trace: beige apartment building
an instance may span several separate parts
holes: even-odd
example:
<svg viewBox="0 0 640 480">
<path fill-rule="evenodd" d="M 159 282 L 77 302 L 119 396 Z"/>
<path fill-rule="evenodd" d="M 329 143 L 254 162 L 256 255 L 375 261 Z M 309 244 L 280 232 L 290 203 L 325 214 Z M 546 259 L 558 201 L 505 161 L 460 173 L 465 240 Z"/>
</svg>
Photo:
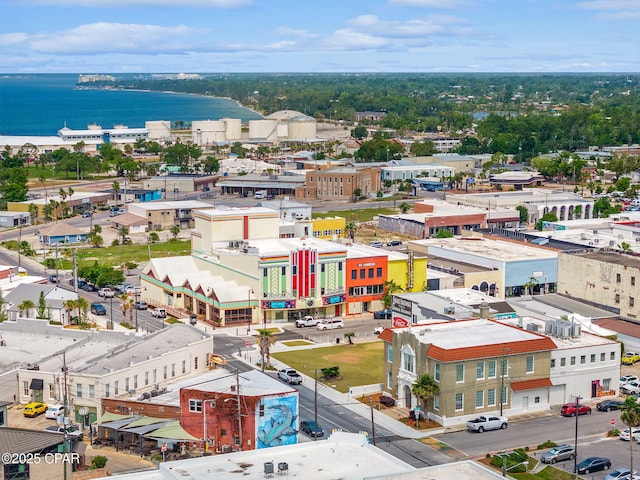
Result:
<svg viewBox="0 0 640 480">
<path fill-rule="evenodd" d="M 558 257 L 558 281 L 557 290 L 559 294 L 582 300 L 588 303 L 613 312 L 621 317 L 636 320 L 640 317 L 640 293 L 638 289 L 640 282 L 640 261 L 638 257 L 623 253 L 605 250 L 576 254 L 560 253 Z"/>
</svg>

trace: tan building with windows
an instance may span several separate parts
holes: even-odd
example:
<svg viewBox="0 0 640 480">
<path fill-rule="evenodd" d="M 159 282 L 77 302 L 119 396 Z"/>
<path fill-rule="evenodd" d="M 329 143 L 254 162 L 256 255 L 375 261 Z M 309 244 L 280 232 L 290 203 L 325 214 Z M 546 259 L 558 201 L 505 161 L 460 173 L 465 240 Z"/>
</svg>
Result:
<svg viewBox="0 0 640 480">
<path fill-rule="evenodd" d="M 612 251 L 595 251 L 591 252 L 574 254 L 561 252 L 558 257 L 558 277 L 557 292 L 562 295 L 582 300 L 588 303 L 613 312 L 621 317 L 636 320 L 640 317 L 640 293 L 638 289 L 640 282 L 640 258 L 631 255 Z"/>
<path fill-rule="evenodd" d="M 355 167 L 345 166 L 331 169 L 311 171 L 307 172 L 305 185 L 296 189 L 296 199 L 301 200 L 334 200 L 354 201 L 356 191 L 359 190 L 360 196 L 370 196 L 374 194 L 380 189 L 381 179 L 380 169 L 376 167 Z"/>
<path fill-rule="evenodd" d="M 430 375 L 439 390 L 426 406 L 429 417 L 446 427 L 463 423 L 479 414 L 490 413 L 505 414 L 526 410 L 541 410 L 549 407 L 549 390 L 552 385 L 550 377 L 551 352 L 557 348 L 554 342 L 544 335 L 488 319 L 472 319 L 416 325 L 405 328 L 387 329 L 379 336 L 385 341 L 384 350 L 385 390 L 396 397 L 400 406 L 412 408 L 419 402 L 412 392 L 412 385 L 425 374 Z"/>
</svg>

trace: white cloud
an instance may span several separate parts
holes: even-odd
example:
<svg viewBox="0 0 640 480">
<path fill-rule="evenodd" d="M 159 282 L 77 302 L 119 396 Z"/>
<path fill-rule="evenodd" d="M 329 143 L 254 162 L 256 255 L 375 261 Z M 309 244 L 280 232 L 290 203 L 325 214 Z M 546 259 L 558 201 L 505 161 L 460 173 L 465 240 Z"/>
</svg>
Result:
<svg viewBox="0 0 640 480">
<path fill-rule="evenodd" d="M 365 33 L 359 32 L 349 29 L 341 29 L 336 31 L 333 35 L 326 39 L 322 43 L 323 46 L 333 50 L 362 50 L 387 47 L 390 43 L 384 38 L 375 36 Z"/>
<path fill-rule="evenodd" d="M 282 26 L 284 27 L 279 27 L 275 29 L 275 33 L 279 35 L 287 35 L 302 38 L 316 38 L 320 36 L 306 30 L 292 28 Z"/>
<path fill-rule="evenodd" d="M 0 47 L 15 46 L 23 44 L 27 41 L 28 37 L 25 33 L 8 33 L 6 34 L 0 34 Z"/>
<path fill-rule="evenodd" d="M 200 32 L 196 29 L 185 26 L 166 27 L 151 25 L 111 23 L 101 23 L 83 25 L 69 30 L 44 34 L 37 34 L 30 38 L 28 43 L 35 52 L 65 54 L 90 54 L 109 52 L 116 52 L 142 54 L 162 51 L 177 52 L 194 49 L 192 38 L 197 38 Z M 180 38 L 187 38 L 189 43 L 187 46 Z"/>
<path fill-rule="evenodd" d="M 110 1 L 97 0 L 22 0 L 25 4 L 29 3 L 37 5 L 71 6 L 84 7 L 106 8 L 119 7 L 135 7 L 139 6 L 150 7 L 176 7 L 215 8 L 245 8 L 253 5 L 253 0 L 180 0 L 176 2 L 175 0 L 108 0 Z"/>
<path fill-rule="evenodd" d="M 588 10 L 595 10 L 599 12 L 597 17 L 611 19 L 635 19 L 640 18 L 640 3 L 636 0 L 594 0 L 590 1 L 577 2 L 576 6 L 581 9 Z"/>
</svg>

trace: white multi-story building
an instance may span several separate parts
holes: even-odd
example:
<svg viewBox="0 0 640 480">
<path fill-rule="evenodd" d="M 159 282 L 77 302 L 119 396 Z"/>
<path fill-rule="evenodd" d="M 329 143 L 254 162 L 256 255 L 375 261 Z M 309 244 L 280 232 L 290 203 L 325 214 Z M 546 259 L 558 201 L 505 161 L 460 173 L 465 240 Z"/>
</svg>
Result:
<svg viewBox="0 0 640 480">
<path fill-rule="evenodd" d="M 165 328 L 147 336 L 138 336 L 131 332 L 72 330 L 50 325 L 45 320 L 20 319 L 16 322 L 5 322 L 0 325 L 0 335 L 4 345 L 0 348 L 0 382 L 3 386 L 1 399 L 25 404 L 31 401 L 41 401 L 48 404 L 62 404 L 66 395 L 71 414 L 75 416 L 75 421 L 82 421 L 79 411 L 84 407 L 89 408 L 90 421 L 94 421 L 101 411 L 101 398 L 106 397 L 125 397 L 153 390 L 162 390 L 163 386 L 182 377 L 207 370 L 213 345 L 210 336 L 189 325 L 178 324 Z"/>
</svg>

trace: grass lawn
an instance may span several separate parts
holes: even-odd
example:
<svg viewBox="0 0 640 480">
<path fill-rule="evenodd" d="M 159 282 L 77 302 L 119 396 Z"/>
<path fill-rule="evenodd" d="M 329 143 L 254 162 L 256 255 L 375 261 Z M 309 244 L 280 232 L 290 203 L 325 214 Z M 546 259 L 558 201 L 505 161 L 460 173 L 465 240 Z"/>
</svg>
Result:
<svg viewBox="0 0 640 480">
<path fill-rule="evenodd" d="M 78 265 L 92 265 L 96 260 L 99 263 L 114 266 L 119 266 L 128 262 L 134 262 L 141 265 L 148 261 L 148 246 L 145 244 L 132 244 L 134 245 L 119 246 L 115 247 L 107 246 L 96 248 L 91 247 L 77 249 L 76 258 Z M 188 256 L 191 252 L 191 247 L 190 240 L 172 240 L 168 242 L 150 244 L 151 254 L 152 258 L 175 256 Z M 72 255 L 73 249 L 64 249 L 60 248 L 58 254 L 59 264 L 59 268 L 65 270 L 72 268 Z M 55 252 L 51 251 L 47 258 L 54 258 Z"/>
<path fill-rule="evenodd" d="M 551 466 L 547 466 L 542 470 L 534 474 L 532 473 L 509 473 L 509 475 L 516 479 L 525 480 L 571 480 L 575 478 L 574 474 L 559 469 Z"/>
<path fill-rule="evenodd" d="M 285 345 L 289 347 L 303 346 L 307 346 L 312 345 L 312 342 L 311 342 L 304 340 L 294 340 L 292 341 L 287 341 L 281 342 Z"/>
<path fill-rule="evenodd" d="M 379 214 L 390 215 L 398 214 L 399 209 L 387 208 L 369 208 L 367 209 L 338 210 L 312 214 L 312 218 L 341 217 L 345 218 L 347 223 L 352 221 L 359 222 L 365 222 L 373 220 L 373 218 Z"/>
<path fill-rule="evenodd" d="M 282 352 L 272 353 L 272 357 L 313 378 L 315 370 L 328 367 L 339 366 L 340 370 L 340 377 L 327 382 L 332 385 L 340 392 L 347 393 L 349 386 L 365 385 L 383 382 L 383 342 L 370 342 L 351 345 L 343 345 L 301 350 L 290 352 Z"/>
</svg>

